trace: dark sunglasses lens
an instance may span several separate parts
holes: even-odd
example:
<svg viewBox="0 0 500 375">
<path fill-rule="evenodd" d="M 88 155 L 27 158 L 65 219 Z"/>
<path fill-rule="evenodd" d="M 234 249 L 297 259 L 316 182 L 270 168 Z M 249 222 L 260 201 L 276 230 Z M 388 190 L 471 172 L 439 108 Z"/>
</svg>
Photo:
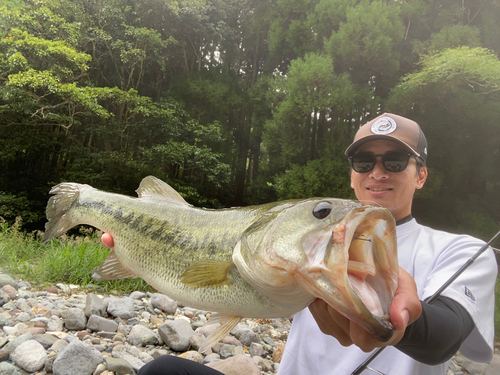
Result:
<svg viewBox="0 0 500 375">
<path fill-rule="evenodd" d="M 390 172 L 400 172 L 404 170 L 407 166 L 411 155 L 406 153 L 387 153 L 382 157 L 383 164 L 386 170 Z"/>
<path fill-rule="evenodd" d="M 365 154 L 359 153 L 361 154 L 356 154 L 352 156 L 351 160 L 351 164 L 354 171 L 358 173 L 365 173 L 369 172 L 373 169 L 376 162 L 376 157 L 372 154 Z"/>
</svg>

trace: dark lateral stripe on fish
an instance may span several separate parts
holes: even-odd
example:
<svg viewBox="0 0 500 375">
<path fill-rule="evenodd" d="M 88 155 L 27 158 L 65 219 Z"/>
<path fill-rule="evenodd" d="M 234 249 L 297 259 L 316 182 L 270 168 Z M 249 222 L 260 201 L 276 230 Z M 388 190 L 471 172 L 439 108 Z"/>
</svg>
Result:
<svg viewBox="0 0 500 375">
<path fill-rule="evenodd" d="M 156 241 L 162 241 L 169 242 L 179 235 L 178 231 L 173 228 L 169 223 L 165 221 L 155 220 L 151 218 L 147 218 L 142 214 L 138 214 L 131 212 L 128 214 L 124 213 L 123 208 L 108 203 L 102 200 L 97 200 L 82 199 L 75 201 L 74 206 L 76 208 L 81 207 L 88 210 L 93 210 L 112 218 L 121 224 L 127 225 L 129 229 L 142 233 L 147 236 Z"/>
<path fill-rule="evenodd" d="M 212 241 L 213 233 L 206 233 L 203 238 L 199 238 L 191 236 L 173 226 L 167 221 L 154 220 L 153 218 L 147 218 L 142 214 L 137 214 L 133 212 L 126 214 L 122 208 L 108 203 L 102 200 L 96 200 L 82 199 L 75 202 L 74 207 L 83 207 L 86 209 L 98 211 L 100 214 L 108 216 L 120 223 L 128 226 L 129 230 L 138 232 L 148 237 L 152 240 L 166 244 L 176 245 L 180 247 L 189 247 L 193 249 L 202 250 L 209 258 L 217 258 L 220 253 L 220 248 Z"/>
</svg>

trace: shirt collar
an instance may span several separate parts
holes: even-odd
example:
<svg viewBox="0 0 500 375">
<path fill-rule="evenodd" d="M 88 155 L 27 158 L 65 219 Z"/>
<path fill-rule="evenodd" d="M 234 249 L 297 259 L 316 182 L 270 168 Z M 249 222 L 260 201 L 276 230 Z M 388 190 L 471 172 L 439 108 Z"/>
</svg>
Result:
<svg viewBox="0 0 500 375">
<path fill-rule="evenodd" d="M 412 220 L 413 218 L 412 214 L 409 214 L 409 215 L 397 221 L 396 222 L 396 226 L 398 226 L 406 223 Z"/>
</svg>

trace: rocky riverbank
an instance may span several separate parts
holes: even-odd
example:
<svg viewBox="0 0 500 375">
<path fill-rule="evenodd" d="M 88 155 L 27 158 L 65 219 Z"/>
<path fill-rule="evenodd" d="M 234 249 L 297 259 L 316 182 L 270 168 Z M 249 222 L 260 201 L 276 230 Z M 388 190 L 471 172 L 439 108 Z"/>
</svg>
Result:
<svg viewBox="0 0 500 375">
<path fill-rule="evenodd" d="M 145 293 L 137 291 L 125 296 L 117 296 L 102 294 L 95 290 L 60 284 L 42 289 L 33 287 L 27 282 L 16 280 L 5 274 L 0 275 L 0 375 L 35 374 L 76 375 L 80 374 L 111 375 L 135 374 L 144 364 L 161 355 L 181 356 L 217 369 L 227 375 L 245 374 L 252 375 L 275 374 L 279 367 L 291 323 L 289 319 L 255 320 L 245 319 L 221 342 L 215 345 L 208 353 L 201 354 L 197 351 L 205 338 L 216 328 L 218 324 L 206 324 L 212 313 L 178 305 L 168 297 L 158 293 Z M 458 355 L 453 360 L 448 375 L 474 374 L 495 375 L 500 374 L 500 357 L 497 353 L 490 366 L 473 363 Z"/>
</svg>

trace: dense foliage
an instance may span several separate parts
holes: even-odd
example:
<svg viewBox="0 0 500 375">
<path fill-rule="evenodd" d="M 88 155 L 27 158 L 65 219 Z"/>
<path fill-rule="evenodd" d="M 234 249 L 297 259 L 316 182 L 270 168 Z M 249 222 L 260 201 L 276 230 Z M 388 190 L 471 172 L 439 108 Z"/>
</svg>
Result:
<svg viewBox="0 0 500 375">
<path fill-rule="evenodd" d="M 253 204 L 292 197 L 329 196 L 352 198 L 348 166 L 343 153 L 359 125 L 387 110 L 418 120 L 429 140 L 429 181 L 415 200 L 414 210 L 420 221 L 437 227 L 489 237 L 500 223 L 500 168 L 500 59 L 500 9 L 496 1 L 362 0 L 141 0 L 0 0 L 0 216 L 12 221 L 19 214 L 28 228 L 41 228 L 50 186 L 64 180 L 86 183 L 102 189 L 133 195 L 141 179 L 150 173 L 168 182 L 193 204 L 212 207 Z"/>
</svg>

